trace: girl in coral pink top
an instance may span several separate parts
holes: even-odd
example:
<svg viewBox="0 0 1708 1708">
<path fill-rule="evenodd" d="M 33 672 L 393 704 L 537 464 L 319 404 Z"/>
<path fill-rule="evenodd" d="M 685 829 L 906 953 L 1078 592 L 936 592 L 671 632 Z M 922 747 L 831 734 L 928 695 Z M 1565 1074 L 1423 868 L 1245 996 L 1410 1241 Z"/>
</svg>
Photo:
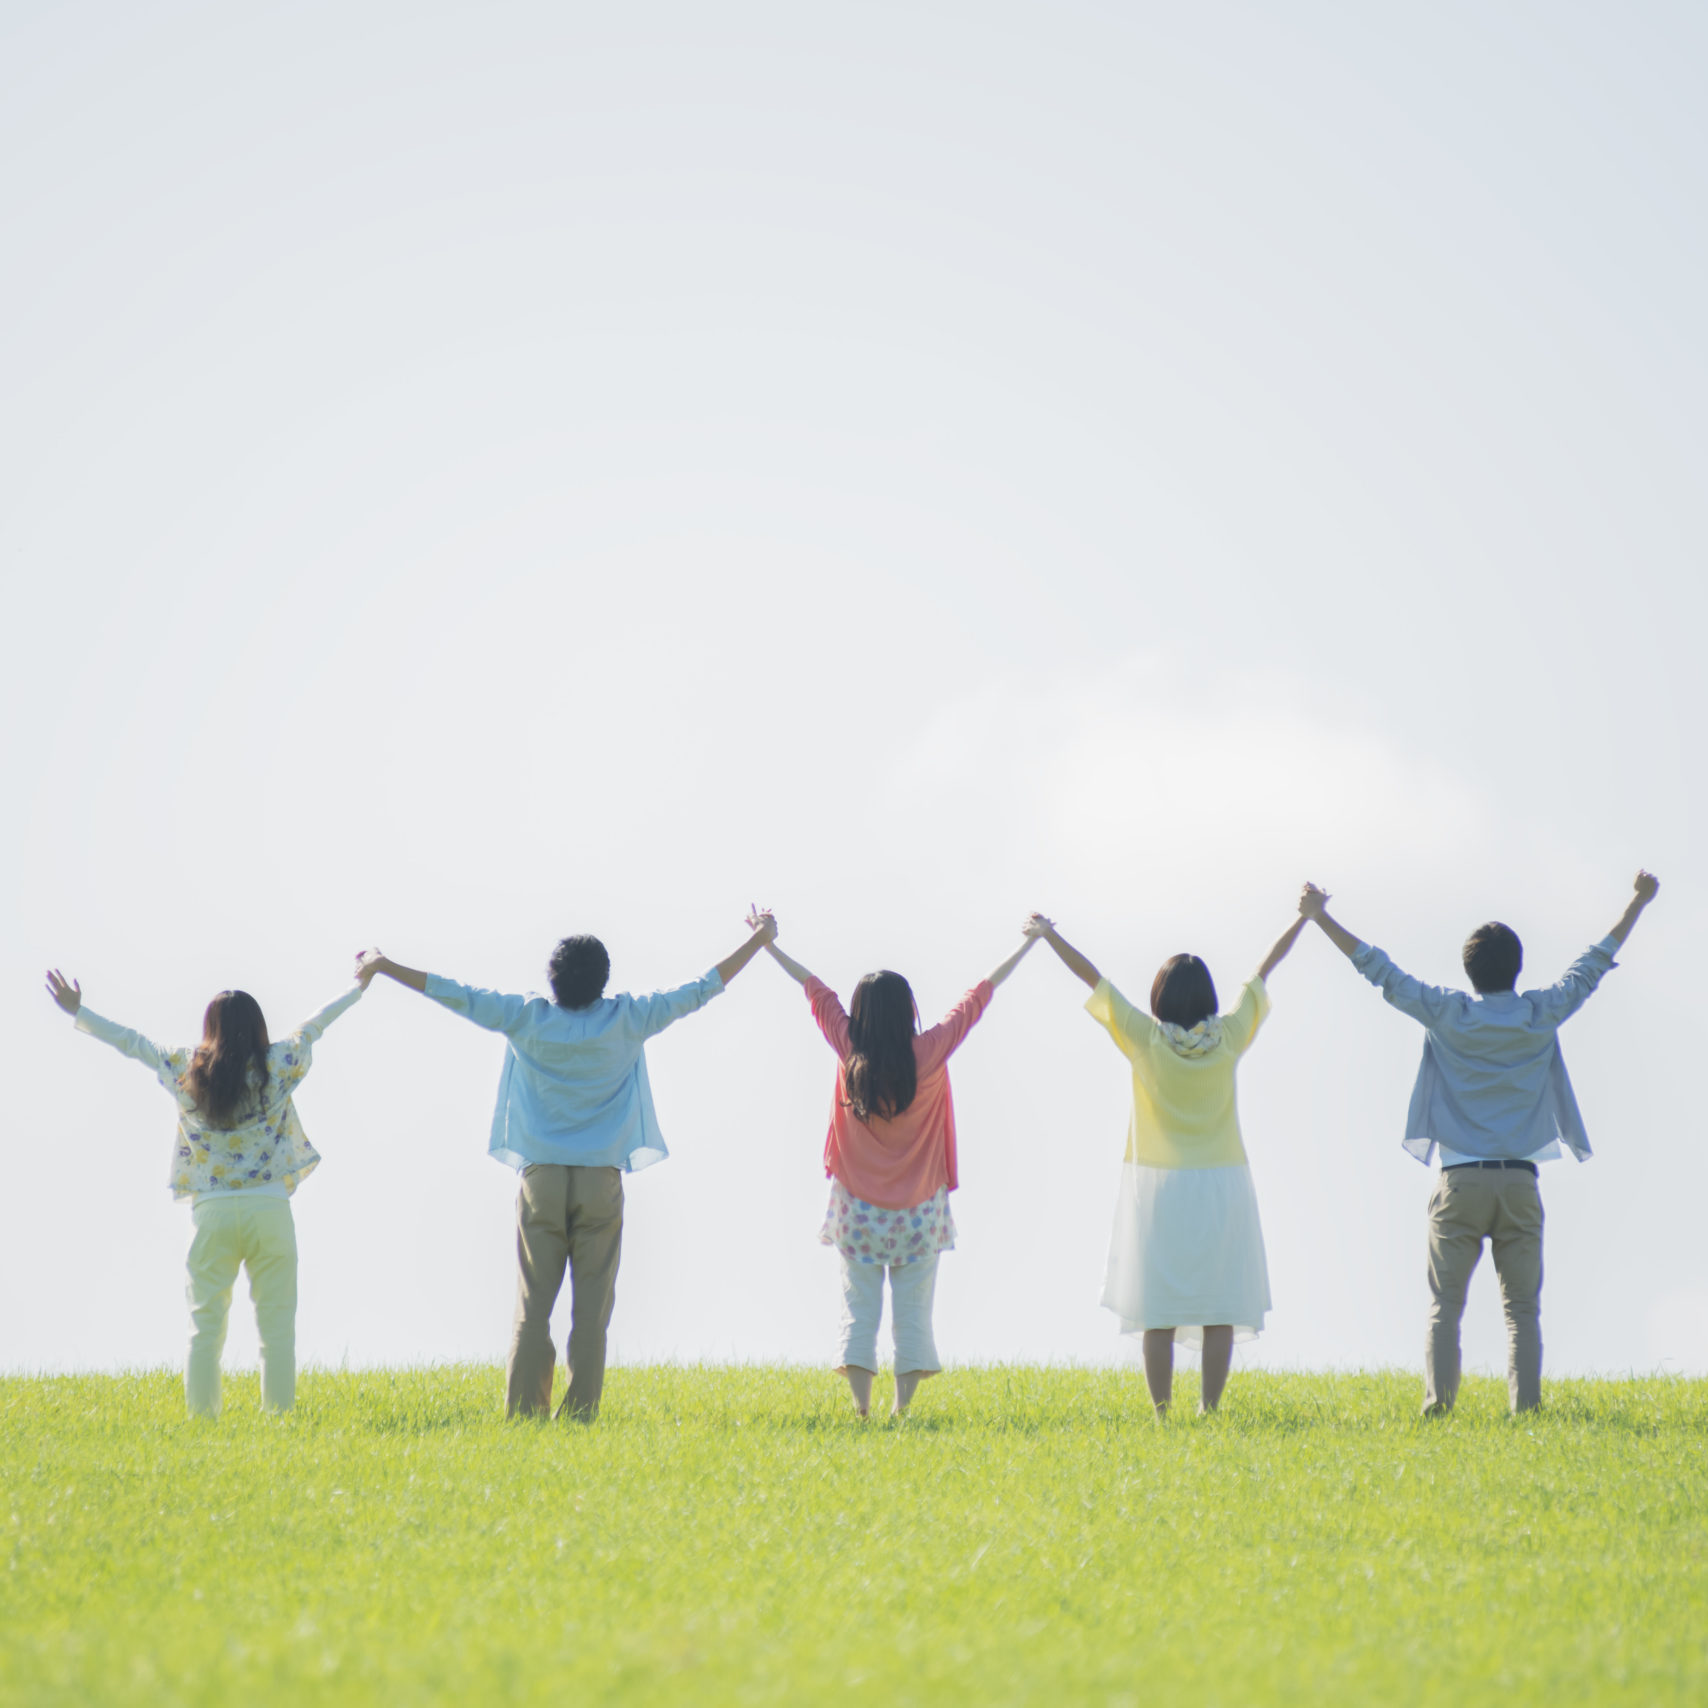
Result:
<svg viewBox="0 0 1708 1708">
<path fill-rule="evenodd" d="M 896 1381 L 893 1415 L 904 1413 L 919 1382 L 940 1369 L 931 1328 L 938 1253 L 954 1246 L 955 1230 L 947 1195 L 958 1187 L 954 1112 L 947 1068 L 949 1058 L 984 1012 L 994 993 L 1037 939 L 1030 926 L 1020 949 L 960 1000 L 940 1024 L 921 1033 L 913 992 L 901 975 L 885 970 L 861 978 L 847 1012 L 834 991 L 770 942 L 766 950 L 804 988 L 815 1020 L 838 1058 L 838 1077 L 823 1162 L 833 1185 L 820 1242 L 836 1247 L 841 1257 L 844 1307 L 838 1370 L 849 1382 L 855 1410 L 868 1416 L 885 1277 L 889 1275 Z"/>
</svg>

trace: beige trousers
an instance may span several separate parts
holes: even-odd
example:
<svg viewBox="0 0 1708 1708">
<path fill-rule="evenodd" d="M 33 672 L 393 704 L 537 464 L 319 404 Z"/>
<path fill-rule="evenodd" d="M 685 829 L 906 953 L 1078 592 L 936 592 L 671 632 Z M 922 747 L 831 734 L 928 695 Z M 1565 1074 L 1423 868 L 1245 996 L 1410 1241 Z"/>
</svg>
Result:
<svg viewBox="0 0 1708 1708">
<path fill-rule="evenodd" d="M 194 1234 L 187 1261 L 187 1300 L 193 1324 L 186 1367 L 186 1401 L 191 1414 L 217 1416 L 221 1402 L 221 1355 L 226 1337 L 233 1287 L 240 1268 L 246 1269 L 259 1335 L 263 1407 L 280 1412 L 294 1405 L 296 1376 L 294 1334 L 297 1299 L 298 1256 L 291 1205 L 285 1198 L 240 1196 L 204 1200 L 193 1207 Z"/>
<path fill-rule="evenodd" d="M 508 1365 L 507 1414 L 531 1415 L 550 1411 L 555 1362 L 549 1321 L 568 1265 L 572 1287 L 572 1317 L 567 1352 L 569 1384 L 560 1414 L 590 1419 L 597 1414 L 603 1385 L 607 1338 L 620 1256 L 624 1200 L 621 1173 L 617 1168 L 535 1164 L 525 1168 L 517 1200 L 518 1295 Z"/>
<path fill-rule="evenodd" d="M 1522 1169 L 1442 1169 L 1429 1205 L 1428 1277 L 1431 1295 L 1426 1348 L 1425 1412 L 1453 1407 L 1461 1371 L 1460 1327 L 1468 1286 L 1487 1238 L 1499 1280 L 1508 1333 L 1509 1402 L 1516 1413 L 1539 1405 L 1542 1350 L 1539 1316 L 1544 1218 L 1536 1175 Z"/>
</svg>

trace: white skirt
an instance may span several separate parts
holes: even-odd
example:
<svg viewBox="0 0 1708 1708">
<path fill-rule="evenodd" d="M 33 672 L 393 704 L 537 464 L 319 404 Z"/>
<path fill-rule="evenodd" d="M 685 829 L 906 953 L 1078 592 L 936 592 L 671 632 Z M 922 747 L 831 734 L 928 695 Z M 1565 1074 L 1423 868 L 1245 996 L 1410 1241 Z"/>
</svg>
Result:
<svg viewBox="0 0 1708 1708">
<path fill-rule="evenodd" d="M 1177 1342 L 1200 1346 L 1204 1326 L 1231 1324 L 1237 1340 L 1249 1340 L 1261 1332 L 1271 1299 L 1259 1212 L 1249 1168 L 1246 1164 L 1200 1169 L 1166 1169 L 1124 1162 L 1101 1304 L 1120 1317 L 1122 1334 L 1139 1334 L 1148 1329 L 1175 1328 Z"/>
</svg>

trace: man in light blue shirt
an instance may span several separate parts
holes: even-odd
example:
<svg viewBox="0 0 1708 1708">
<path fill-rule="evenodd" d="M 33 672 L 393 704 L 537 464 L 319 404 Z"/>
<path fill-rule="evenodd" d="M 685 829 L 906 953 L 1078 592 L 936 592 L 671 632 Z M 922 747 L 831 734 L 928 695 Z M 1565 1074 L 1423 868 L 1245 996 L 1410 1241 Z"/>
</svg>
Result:
<svg viewBox="0 0 1708 1708">
<path fill-rule="evenodd" d="M 507 1414 L 549 1413 L 555 1364 L 549 1320 L 568 1267 L 572 1286 L 572 1321 L 567 1350 L 569 1385 L 560 1415 L 592 1420 L 601 1396 L 623 1221 L 623 1177 L 668 1155 L 654 1109 L 644 1052 L 645 1042 L 714 998 L 777 932 L 772 916 L 763 912 L 749 941 L 698 980 L 648 996 L 604 995 L 611 965 L 604 945 L 594 936 L 573 936 L 559 942 L 548 965 L 552 996 L 501 994 L 402 966 L 372 949 L 359 958 L 358 969 L 381 973 L 507 1039 L 488 1152 L 522 1174 L 517 1204 L 518 1298 L 508 1361 Z"/>
<path fill-rule="evenodd" d="M 1430 1205 L 1428 1272 L 1431 1296 L 1426 1347 L 1425 1415 L 1450 1411 L 1460 1382 L 1460 1327 L 1468 1285 L 1487 1238 L 1499 1278 L 1508 1331 L 1509 1398 L 1515 1413 L 1539 1405 L 1542 1346 L 1539 1320 L 1543 1226 L 1537 1164 L 1559 1157 L 1562 1142 L 1580 1162 L 1590 1155 L 1589 1142 L 1559 1046 L 1557 1031 L 1594 991 L 1658 887 L 1655 877 L 1640 870 L 1629 905 L 1610 933 L 1578 958 L 1557 985 L 1518 994 L 1523 945 L 1510 927 L 1494 921 L 1478 928 L 1465 943 L 1462 957 L 1475 994 L 1425 984 L 1397 968 L 1384 952 L 1359 940 L 1326 914 L 1327 893 L 1306 884 L 1300 906 L 1391 1004 L 1426 1027 L 1423 1055 L 1408 1114 L 1403 1146 L 1424 1164 L 1439 1148 L 1442 1168 Z"/>
</svg>

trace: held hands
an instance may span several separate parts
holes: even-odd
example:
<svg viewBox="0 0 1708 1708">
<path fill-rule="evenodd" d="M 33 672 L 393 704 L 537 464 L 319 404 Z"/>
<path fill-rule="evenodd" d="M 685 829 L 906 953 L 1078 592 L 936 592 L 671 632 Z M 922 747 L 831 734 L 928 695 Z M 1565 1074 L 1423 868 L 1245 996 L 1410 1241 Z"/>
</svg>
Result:
<svg viewBox="0 0 1708 1708">
<path fill-rule="evenodd" d="M 1326 909 L 1327 903 L 1331 898 L 1329 893 L 1313 883 L 1308 882 L 1302 887 L 1298 904 L 1298 911 L 1305 919 L 1320 919 Z"/>
<path fill-rule="evenodd" d="M 751 903 L 745 922 L 750 930 L 762 934 L 765 945 L 773 943 L 779 934 L 779 929 L 773 913 L 769 908 L 761 909 Z"/>
<path fill-rule="evenodd" d="M 385 968 L 387 958 L 381 950 L 376 947 L 359 952 L 356 958 L 354 973 L 354 980 L 365 990 L 369 987 L 373 978 Z"/>
<path fill-rule="evenodd" d="M 1634 891 L 1639 901 L 1645 905 L 1655 897 L 1660 886 L 1659 879 L 1645 869 L 1640 869 L 1634 880 Z"/>
<path fill-rule="evenodd" d="M 81 1005 L 80 985 L 75 980 L 67 981 L 56 968 L 46 973 L 46 989 L 57 1005 L 68 1014 L 77 1015 Z"/>
<path fill-rule="evenodd" d="M 1022 926 L 1022 935 L 1030 942 L 1042 939 L 1055 929 L 1055 922 L 1038 912 L 1033 912 Z"/>
<path fill-rule="evenodd" d="M 753 935 L 734 958 L 742 965 L 762 948 L 773 961 L 789 976 L 804 986 L 813 976 L 807 968 L 794 960 L 776 945 L 778 929 L 776 920 L 770 909 L 751 905 L 745 921 Z"/>
</svg>

